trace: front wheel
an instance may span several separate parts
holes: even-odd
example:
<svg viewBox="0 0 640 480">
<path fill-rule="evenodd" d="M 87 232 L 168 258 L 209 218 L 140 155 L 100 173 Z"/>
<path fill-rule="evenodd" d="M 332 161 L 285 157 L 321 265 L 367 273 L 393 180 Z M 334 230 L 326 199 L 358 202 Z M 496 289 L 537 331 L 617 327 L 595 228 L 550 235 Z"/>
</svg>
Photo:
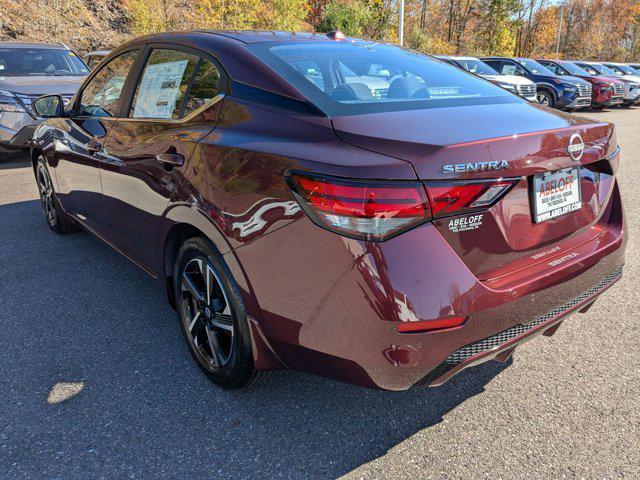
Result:
<svg viewBox="0 0 640 480">
<path fill-rule="evenodd" d="M 219 255 L 205 239 L 196 237 L 188 240 L 180 247 L 174 267 L 174 288 L 177 307 L 183 333 L 193 358 L 209 379 L 219 386 L 226 389 L 239 389 L 251 383 L 258 375 L 254 368 L 252 347 L 246 311 L 235 283 Z"/>
<path fill-rule="evenodd" d="M 73 231 L 74 225 L 72 221 L 65 212 L 63 212 L 58 202 L 44 157 L 40 156 L 36 164 L 35 173 L 42 208 L 47 225 L 56 233 L 61 234 L 65 234 Z"/>
<path fill-rule="evenodd" d="M 555 99 L 552 93 L 548 91 L 544 90 L 542 90 L 537 92 L 536 97 L 539 104 L 552 108 L 556 107 L 555 106 Z"/>
</svg>

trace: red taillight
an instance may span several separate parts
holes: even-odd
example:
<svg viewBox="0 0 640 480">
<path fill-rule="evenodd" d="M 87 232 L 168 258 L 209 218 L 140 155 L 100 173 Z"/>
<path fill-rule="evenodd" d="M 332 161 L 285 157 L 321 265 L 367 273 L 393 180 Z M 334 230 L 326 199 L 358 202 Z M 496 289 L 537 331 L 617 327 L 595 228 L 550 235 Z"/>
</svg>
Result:
<svg viewBox="0 0 640 480">
<path fill-rule="evenodd" d="M 289 177 L 290 184 L 297 200 L 313 221 L 320 226 L 345 236 L 366 240 L 382 241 L 430 219 L 430 211 L 427 197 L 422 183 L 415 181 L 370 181 L 348 180 L 331 177 L 310 176 L 293 172 Z"/>
<path fill-rule="evenodd" d="M 362 240 L 383 241 L 433 218 L 463 214 L 481 210 L 490 207 L 515 184 L 518 180 L 505 180 L 466 182 L 437 181 L 424 183 L 417 181 L 404 181 L 356 180 L 292 172 L 286 177 L 296 199 L 307 214 L 317 225 L 345 236 Z"/>
<path fill-rule="evenodd" d="M 420 321 L 402 322 L 397 324 L 397 331 L 401 333 L 415 333 L 439 330 L 454 328 L 462 325 L 466 321 L 466 317 L 458 316 L 454 316 L 434 320 Z"/>
<path fill-rule="evenodd" d="M 427 182 L 426 186 L 430 199 L 432 214 L 434 218 L 472 212 L 476 210 L 490 207 L 510 189 L 518 181 L 514 180 L 497 180 L 495 181 L 469 182 L 450 182 L 442 181 Z"/>
</svg>

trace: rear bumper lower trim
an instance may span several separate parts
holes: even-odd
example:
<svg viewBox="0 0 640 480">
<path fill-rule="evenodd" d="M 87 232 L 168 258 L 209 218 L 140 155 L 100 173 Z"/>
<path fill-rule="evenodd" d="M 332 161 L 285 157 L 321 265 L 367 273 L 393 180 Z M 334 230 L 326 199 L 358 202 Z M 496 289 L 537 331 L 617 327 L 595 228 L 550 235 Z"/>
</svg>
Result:
<svg viewBox="0 0 640 480">
<path fill-rule="evenodd" d="M 600 281 L 597 285 L 579 295 L 570 301 L 525 324 L 519 324 L 504 331 L 462 347 L 453 353 L 446 359 L 427 374 L 419 383 L 425 385 L 435 386 L 443 383 L 456 373 L 467 367 L 477 363 L 483 357 L 489 357 L 492 352 L 496 354 L 505 349 L 511 348 L 535 332 L 540 332 L 560 321 L 567 315 L 588 302 L 612 285 L 622 276 L 622 266 Z"/>
</svg>

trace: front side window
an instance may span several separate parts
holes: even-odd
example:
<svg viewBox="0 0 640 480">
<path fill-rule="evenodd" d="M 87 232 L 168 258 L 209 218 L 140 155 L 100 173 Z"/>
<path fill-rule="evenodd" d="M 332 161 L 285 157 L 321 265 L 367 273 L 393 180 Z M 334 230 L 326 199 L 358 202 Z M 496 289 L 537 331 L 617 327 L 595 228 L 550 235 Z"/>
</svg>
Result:
<svg viewBox="0 0 640 480">
<path fill-rule="evenodd" d="M 252 52 L 304 94 L 318 107 L 329 115 L 350 115 L 367 113 L 494 103 L 511 103 L 523 101 L 496 86 L 466 73 L 457 68 L 416 52 L 408 51 L 392 45 L 343 42 L 301 43 L 284 42 L 280 43 L 258 43 L 247 46 Z"/>
<path fill-rule="evenodd" d="M 526 76 L 526 72 L 517 64 L 515 62 L 509 61 L 493 60 L 488 59 L 482 61 L 500 74 L 505 75 L 511 75 Z"/>
<path fill-rule="evenodd" d="M 80 104 L 80 115 L 101 117 L 110 116 L 117 116 L 120 104 L 120 100 L 126 79 L 138 55 L 138 51 L 134 50 L 117 56 L 99 70 L 95 76 L 91 79 L 83 89 Z"/>
<path fill-rule="evenodd" d="M 199 56 L 175 50 L 165 49 L 154 49 L 148 59 L 135 94 L 130 115 L 133 118 L 156 119 L 177 119 L 181 117 L 182 108 L 193 76 L 200 60 Z"/>
<path fill-rule="evenodd" d="M 85 64 L 72 51 L 61 49 L 33 48 L 0 48 L 0 77 L 33 76 L 82 76 L 87 75 L 89 71 Z"/>
<path fill-rule="evenodd" d="M 547 68 L 553 73 L 557 75 L 564 75 L 564 72 L 557 65 L 550 63 L 542 62 L 541 64 Z"/>
</svg>

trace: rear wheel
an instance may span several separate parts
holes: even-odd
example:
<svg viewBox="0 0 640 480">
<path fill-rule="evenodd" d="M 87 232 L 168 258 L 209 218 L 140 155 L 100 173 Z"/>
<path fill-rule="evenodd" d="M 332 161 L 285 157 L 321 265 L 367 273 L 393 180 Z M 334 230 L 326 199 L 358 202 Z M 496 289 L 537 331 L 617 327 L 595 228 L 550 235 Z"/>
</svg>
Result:
<svg viewBox="0 0 640 480">
<path fill-rule="evenodd" d="M 219 255 L 205 239 L 193 238 L 186 241 L 179 250 L 174 268 L 174 288 L 177 307 L 183 333 L 193 358 L 209 379 L 219 386 L 226 389 L 239 389 L 251 383 L 257 376 L 253 363 L 253 354 L 246 311 L 235 283 Z"/>
<path fill-rule="evenodd" d="M 35 173 L 40 197 L 41 204 L 47 225 L 56 233 L 60 234 L 64 234 L 68 233 L 74 229 L 74 224 L 67 214 L 63 212 L 56 197 L 56 196 L 44 157 L 40 156 L 36 165 Z"/>
<path fill-rule="evenodd" d="M 544 90 L 539 90 L 536 95 L 537 100 L 539 104 L 552 108 L 556 107 L 555 106 L 555 99 L 553 95 L 550 91 Z"/>
</svg>

